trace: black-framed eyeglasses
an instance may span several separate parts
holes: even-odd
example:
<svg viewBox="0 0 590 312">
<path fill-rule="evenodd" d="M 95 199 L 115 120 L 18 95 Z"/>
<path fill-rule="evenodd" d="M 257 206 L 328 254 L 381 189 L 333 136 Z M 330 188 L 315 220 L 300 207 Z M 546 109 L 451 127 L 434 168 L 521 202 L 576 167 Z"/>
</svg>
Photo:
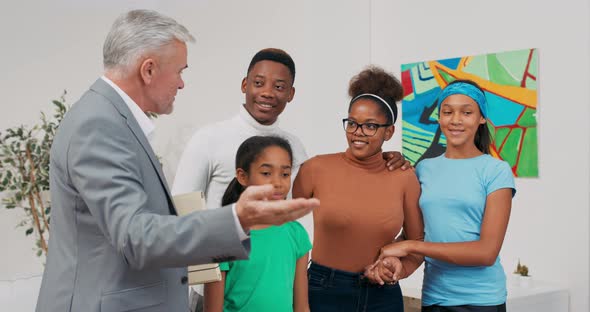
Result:
<svg viewBox="0 0 590 312">
<path fill-rule="evenodd" d="M 390 124 L 365 123 L 358 123 L 355 121 L 346 118 L 342 120 L 344 129 L 347 133 L 354 133 L 360 127 L 363 134 L 367 136 L 374 136 L 380 127 L 387 127 L 392 125 Z"/>
</svg>

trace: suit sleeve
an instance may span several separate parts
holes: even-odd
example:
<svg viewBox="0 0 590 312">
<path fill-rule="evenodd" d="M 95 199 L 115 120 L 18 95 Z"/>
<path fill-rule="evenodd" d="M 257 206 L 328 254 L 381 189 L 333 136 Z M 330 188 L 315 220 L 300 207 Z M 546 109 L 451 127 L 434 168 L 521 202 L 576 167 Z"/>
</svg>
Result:
<svg viewBox="0 0 590 312">
<path fill-rule="evenodd" d="M 168 207 L 153 207 L 154 203 L 149 202 L 142 177 L 145 170 L 156 170 L 151 167 L 141 167 L 146 152 L 135 144 L 136 138 L 124 122 L 113 119 L 96 117 L 90 120 L 73 133 L 67 152 L 68 174 L 74 187 L 96 221 L 98 226 L 111 244 L 124 258 L 132 268 L 141 269 L 148 267 L 178 267 L 196 264 L 246 258 L 249 250 L 249 241 L 242 243 L 238 237 L 230 206 L 219 209 L 196 212 L 182 217 L 166 214 Z M 166 196 L 162 185 L 162 196 Z"/>
<path fill-rule="evenodd" d="M 174 195 L 198 191 L 206 192 L 212 175 L 211 168 L 211 163 L 209 155 L 208 138 L 205 131 L 199 129 L 192 137 L 189 141 L 183 153 L 178 165 L 171 193 Z"/>
</svg>

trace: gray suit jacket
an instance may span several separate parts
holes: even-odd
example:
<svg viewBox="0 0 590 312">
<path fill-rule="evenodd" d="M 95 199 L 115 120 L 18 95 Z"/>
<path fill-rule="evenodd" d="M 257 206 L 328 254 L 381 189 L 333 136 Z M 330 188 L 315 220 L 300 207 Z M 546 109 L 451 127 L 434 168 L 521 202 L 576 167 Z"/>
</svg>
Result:
<svg viewBox="0 0 590 312">
<path fill-rule="evenodd" d="M 178 218 L 159 162 L 137 122 L 120 96 L 100 78 L 69 111 L 59 126 L 51 151 L 50 176 L 52 208 L 49 250 L 36 310 L 56 312 L 73 311 L 95 312 L 102 311 L 188 311 L 187 265 L 247 258 L 250 241 L 240 241 L 230 207 L 200 212 Z"/>
</svg>

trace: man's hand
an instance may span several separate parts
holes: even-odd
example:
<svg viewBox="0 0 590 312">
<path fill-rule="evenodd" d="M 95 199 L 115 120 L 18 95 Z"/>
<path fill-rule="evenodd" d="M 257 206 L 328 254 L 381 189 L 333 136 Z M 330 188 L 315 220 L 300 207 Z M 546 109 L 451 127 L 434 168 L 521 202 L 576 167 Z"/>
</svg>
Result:
<svg viewBox="0 0 590 312">
<path fill-rule="evenodd" d="M 392 151 L 388 152 L 384 152 L 383 154 L 383 158 L 387 161 L 386 165 L 389 170 L 392 171 L 401 168 L 403 171 L 412 167 L 409 161 L 405 159 L 403 155 L 399 152 L 395 151 Z"/>
<path fill-rule="evenodd" d="M 305 199 L 301 198 L 289 200 L 268 200 L 273 194 L 273 185 L 261 185 L 259 186 L 248 186 L 241 195 L 236 205 L 236 213 L 243 229 L 247 232 L 253 225 L 269 224 L 278 225 L 295 220 L 309 213 L 313 209 L 319 206 L 319 200 L 314 198 L 310 199 Z"/>
</svg>

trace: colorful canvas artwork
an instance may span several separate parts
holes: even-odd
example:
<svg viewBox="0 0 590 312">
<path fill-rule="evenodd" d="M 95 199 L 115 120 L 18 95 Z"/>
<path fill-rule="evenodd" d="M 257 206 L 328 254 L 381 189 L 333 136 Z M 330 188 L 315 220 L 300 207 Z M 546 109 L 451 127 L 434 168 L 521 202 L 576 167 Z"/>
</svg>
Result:
<svg viewBox="0 0 590 312">
<path fill-rule="evenodd" d="M 484 91 L 488 102 L 488 126 L 493 139 L 490 148 L 492 156 L 507 161 L 510 165 L 515 176 L 522 177 L 538 177 L 537 144 L 537 122 L 536 118 L 537 106 L 538 56 L 537 49 L 520 50 L 421 62 L 402 65 L 402 83 L 404 87 L 404 96 L 402 104 L 403 128 L 402 142 L 404 155 L 415 165 L 423 159 L 439 156 L 444 152 L 446 142 L 438 124 L 437 96 L 446 85 L 456 79 L 470 79 L 479 84 Z"/>
</svg>

